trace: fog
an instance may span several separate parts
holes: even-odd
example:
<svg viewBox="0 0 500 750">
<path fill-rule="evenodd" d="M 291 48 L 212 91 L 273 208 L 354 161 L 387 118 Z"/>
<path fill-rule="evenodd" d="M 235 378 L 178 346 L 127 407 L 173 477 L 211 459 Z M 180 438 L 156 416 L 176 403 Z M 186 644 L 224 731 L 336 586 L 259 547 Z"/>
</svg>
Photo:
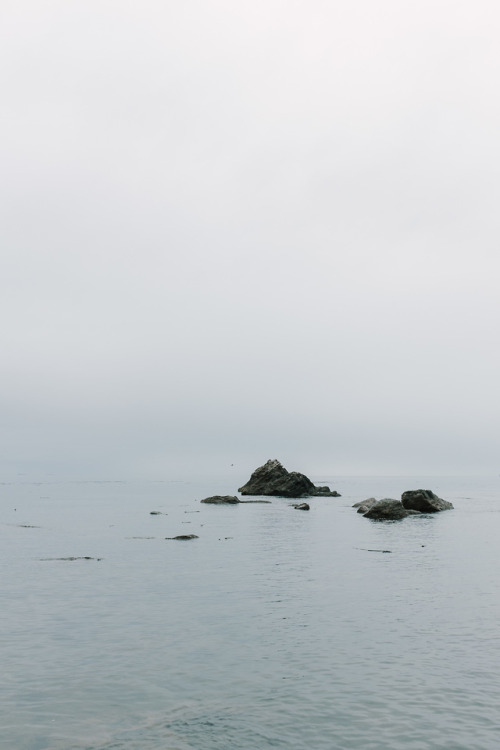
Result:
<svg viewBox="0 0 500 750">
<path fill-rule="evenodd" d="M 1 268 L 2 413 L 0 473 L 157 478 L 228 471 L 231 463 L 245 474 L 270 457 L 308 474 L 498 474 L 500 349 L 498 342 L 500 103 L 498 96 L 500 12 L 493 2 L 366 0 L 251 0 L 116 1 L 110 0 L 5 0 L 0 11 L 0 74 L 2 87 Z"/>
</svg>

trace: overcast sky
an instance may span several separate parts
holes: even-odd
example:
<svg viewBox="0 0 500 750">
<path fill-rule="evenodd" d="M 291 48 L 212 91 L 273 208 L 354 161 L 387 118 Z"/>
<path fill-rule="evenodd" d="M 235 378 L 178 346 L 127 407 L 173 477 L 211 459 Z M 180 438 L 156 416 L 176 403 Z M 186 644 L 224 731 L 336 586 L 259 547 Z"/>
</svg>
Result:
<svg viewBox="0 0 500 750">
<path fill-rule="evenodd" d="M 223 470 L 234 463 L 245 475 L 268 458 L 279 458 L 287 467 L 311 474 L 500 473 L 500 252 L 500 96 L 500 8 L 488 0 L 2 0 L 0 16 L 1 138 L 1 401 L 0 454 L 3 474 L 38 471 L 101 477 L 158 477 Z"/>
</svg>

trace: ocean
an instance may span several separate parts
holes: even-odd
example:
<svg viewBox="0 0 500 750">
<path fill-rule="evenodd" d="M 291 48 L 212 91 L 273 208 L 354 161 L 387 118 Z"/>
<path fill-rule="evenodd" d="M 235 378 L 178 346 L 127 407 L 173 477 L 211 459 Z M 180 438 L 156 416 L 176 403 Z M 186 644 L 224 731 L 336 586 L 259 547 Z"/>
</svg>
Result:
<svg viewBox="0 0 500 750">
<path fill-rule="evenodd" d="M 250 471 L 213 480 L 71 481 L 23 476 L 0 484 L 2 573 L 0 623 L 0 748 L 7 750 L 266 750 L 496 750 L 500 745 L 500 477 L 311 477 L 316 484 L 328 484 L 342 496 L 310 498 L 310 512 L 293 509 L 291 499 L 271 498 L 270 504 L 204 505 L 199 500 L 211 494 L 231 494 L 250 477 Z M 353 503 L 371 496 L 398 498 L 404 490 L 426 487 L 454 504 L 454 510 L 392 522 L 371 521 L 356 513 Z M 165 538 L 194 533 L 198 538 L 182 541 Z"/>
</svg>

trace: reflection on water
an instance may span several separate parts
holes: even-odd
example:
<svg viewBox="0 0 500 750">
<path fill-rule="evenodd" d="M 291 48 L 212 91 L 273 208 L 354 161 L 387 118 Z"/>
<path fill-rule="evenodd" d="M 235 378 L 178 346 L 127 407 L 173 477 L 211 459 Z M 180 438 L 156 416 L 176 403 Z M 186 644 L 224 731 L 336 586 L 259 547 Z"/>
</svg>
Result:
<svg viewBox="0 0 500 750">
<path fill-rule="evenodd" d="M 17 750 L 225 750 L 282 747 L 293 748 L 387 750 L 434 748 L 489 750 L 497 747 L 499 583 L 497 578 L 499 525 L 497 480 L 369 478 L 321 479 L 342 492 L 342 498 L 313 498 L 309 513 L 294 510 L 289 500 L 275 498 L 270 505 L 204 506 L 198 500 L 215 492 L 234 494 L 233 485 L 148 482 L 4 483 L 1 530 L 4 561 L 0 639 L 3 678 L 1 710 L 4 744 Z M 371 495 L 398 497 L 403 490 L 426 485 L 456 505 L 454 511 L 391 523 L 371 522 L 357 514 L 350 505 Z M 187 542 L 165 541 L 166 537 L 187 533 L 200 537 Z M 391 555 L 366 551 L 390 549 Z"/>
</svg>

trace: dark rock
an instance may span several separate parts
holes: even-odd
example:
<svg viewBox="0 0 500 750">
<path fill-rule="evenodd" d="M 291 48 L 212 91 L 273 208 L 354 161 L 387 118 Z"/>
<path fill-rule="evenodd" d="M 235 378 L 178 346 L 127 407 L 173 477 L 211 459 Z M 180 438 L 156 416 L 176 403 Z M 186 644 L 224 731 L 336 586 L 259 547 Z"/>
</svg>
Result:
<svg viewBox="0 0 500 750">
<path fill-rule="evenodd" d="M 296 498 L 315 496 L 340 496 L 335 492 L 331 492 L 328 487 L 317 488 L 306 475 L 296 472 L 288 472 L 277 459 L 269 460 L 265 464 L 254 471 L 247 483 L 238 490 L 243 495 L 253 495 L 276 496 Z"/>
<path fill-rule="evenodd" d="M 308 511 L 310 508 L 309 504 L 305 503 L 299 503 L 301 504 L 296 504 L 292 506 L 296 509 Z"/>
<path fill-rule="evenodd" d="M 181 540 L 188 540 L 200 538 L 198 536 L 193 534 L 188 534 L 190 535 L 180 535 L 172 537 L 167 537 L 164 539 Z"/>
<path fill-rule="evenodd" d="M 354 549 L 358 549 L 362 551 L 377 552 L 384 553 L 388 554 L 393 552 L 391 550 L 381 549 L 374 549 L 360 548 L 356 548 Z"/>
<path fill-rule="evenodd" d="M 217 496 L 212 496 L 201 500 L 200 502 L 210 504 L 237 504 L 241 501 L 235 496 L 225 496 L 215 495 Z"/>
<path fill-rule="evenodd" d="M 374 498 L 369 498 L 365 500 L 356 503 L 351 507 L 359 509 L 356 511 L 363 514 L 367 512 L 373 505 L 377 503 L 377 500 Z"/>
<path fill-rule="evenodd" d="M 315 489 L 314 495 L 317 496 L 321 496 L 340 497 L 341 495 L 337 491 L 333 490 L 333 491 L 327 486 L 316 486 Z"/>
<path fill-rule="evenodd" d="M 403 506 L 407 509 L 415 510 L 424 513 L 433 513 L 449 509 L 453 509 L 453 504 L 438 497 L 431 490 L 417 489 L 419 490 L 406 491 L 402 494 L 401 499 Z"/>
<path fill-rule="evenodd" d="M 260 467 L 253 472 L 249 481 L 238 490 L 243 495 L 254 495 L 296 497 L 308 496 L 313 494 L 315 488 L 312 482 L 304 475 L 293 472 L 288 472 L 278 460 L 269 460 L 266 464 Z"/>
<path fill-rule="evenodd" d="M 240 505 L 241 504 L 271 504 L 271 501 L 259 499 L 257 500 L 239 500 Z"/>
<path fill-rule="evenodd" d="M 50 558 L 40 558 L 41 561 L 66 561 L 89 560 L 95 560 L 100 561 L 104 558 L 95 558 L 90 556 L 86 556 L 74 557 L 70 557 Z"/>
<path fill-rule="evenodd" d="M 405 518 L 410 515 L 420 514 L 416 511 L 404 508 L 401 501 L 392 499 L 386 498 L 372 504 L 368 511 L 364 513 L 364 517 L 376 520 L 399 520 Z"/>
</svg>

